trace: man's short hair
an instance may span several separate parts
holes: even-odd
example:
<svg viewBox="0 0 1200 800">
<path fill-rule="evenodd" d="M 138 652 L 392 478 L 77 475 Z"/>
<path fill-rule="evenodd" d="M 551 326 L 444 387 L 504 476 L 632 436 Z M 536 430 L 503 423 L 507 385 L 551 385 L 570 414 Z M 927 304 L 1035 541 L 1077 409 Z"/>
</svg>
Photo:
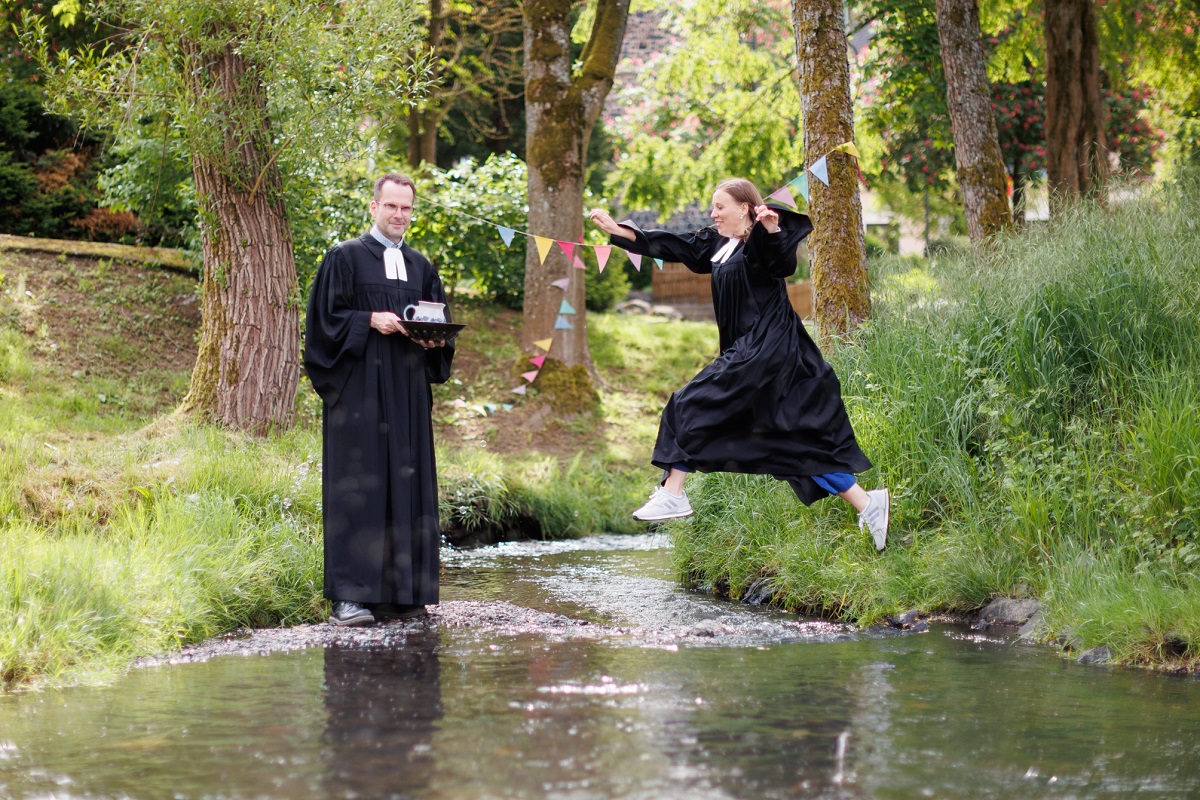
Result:
<svg viewBox="0 0 1200 800">
<path fill-rule="evenodd" d="M 385 184 L 389 182 L 395 183 L 401 186 L 408 186 L 411 190 L 415 200 L 416 194 L 416 189 L 414 181 L 409 177 L 400 173 L 391 172 L 381 176 L 374 184 L 373 200 L 378 201 L 381 195 L 382 189 Z"/>
</svg>

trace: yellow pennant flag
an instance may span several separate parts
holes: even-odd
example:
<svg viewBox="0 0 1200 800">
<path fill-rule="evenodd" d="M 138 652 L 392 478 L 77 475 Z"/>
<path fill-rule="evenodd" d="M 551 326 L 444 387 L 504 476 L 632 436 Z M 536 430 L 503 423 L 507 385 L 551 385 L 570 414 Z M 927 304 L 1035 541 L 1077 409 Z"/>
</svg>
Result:
<svg viewBox="0 0 1200 800">
<path fill-rule="evenodd" d="M 546 257 L 554 243 L 554 240 L 544 237 L 534 236 L 539 255 L 540 262 L 544 263 Z"/>
<path fill-rule="evenodd" d="M 846 142 L 834 148 L 834 150 L 844 152 L 856 158 L 860 158 L 859 153 L 853 142 Z"/>
<path fill-rule="evenodd" d="M 547 351 L 550 349 L 552 342 L 552 337 L 534 341 L 534 344 L 542 350 Z"/>
</svg>

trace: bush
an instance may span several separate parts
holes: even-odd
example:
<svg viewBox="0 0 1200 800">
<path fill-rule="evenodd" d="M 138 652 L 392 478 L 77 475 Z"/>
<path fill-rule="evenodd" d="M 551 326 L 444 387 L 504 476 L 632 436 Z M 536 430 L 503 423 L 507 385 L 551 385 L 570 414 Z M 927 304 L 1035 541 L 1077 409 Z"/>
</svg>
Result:
<svg viewBox="0 0 1200 800">
<path fill-rule="evenodd" d="M 512 154 L 490 156 L 483 164 L 467 158 L 450 170 L 433 169 L 419 179 L 417 212 L 409 240 L 436 264 L 444 282 L 451 288 L 463 279 L 471 279 L 484 296 L 513 309 L 521 309 L 524 297 L 525 237 L 516 234 L 508 246 L 500 236 L 497 224 L 518 230 L 527 225 L 526 170 L 525 163 Z"/>
</svg>

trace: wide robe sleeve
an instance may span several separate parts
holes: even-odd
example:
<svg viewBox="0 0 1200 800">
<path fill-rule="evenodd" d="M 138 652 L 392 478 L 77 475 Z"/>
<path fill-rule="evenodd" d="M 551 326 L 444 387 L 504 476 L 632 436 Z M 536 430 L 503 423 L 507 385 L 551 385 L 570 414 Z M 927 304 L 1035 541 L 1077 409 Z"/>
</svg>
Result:
<svg viewBox="0 0 1200 800">
<path fill-rule="evenodd" d="M 429 349 L 426 353 L 426 374 L 430 383 L 444 383 L 450 378 L 453 357 L 455 352 L 454 342 L 450 341 L 441 347 Z M 447 322 L 453 321 L 440 276 L 431 267 L 425 271 L 427 277 L 422 288 L 422 298 L 435 302 L 441 303 L 446 306 L 444 313 Z M 405 251 L 406 258 L 411 258 L 409 251 Z"/>
<path fill-rule="evenodd" d="M 772 205 L 772 209 L 779 213 L 780 230 L 772 235 L 762 224 L 754 224 L 746 244 L 746 261 L 748 269 L 771 278 L 786 278 L 794 273 L 797 265 L 796 259 L 799 243 L 811 233 L 813 226 L 808 216 L 787 209 Z"/>
<path fill-rule="evenodd" d="M 307 311 L 304 353 L 304 365 L 317 394 L 329 405 L 336 404 L 355 363 L 363 358 L 370 329 L 371 311 L 354 310 L 353 303 L 355 290 L 354 269 L 343 246 L 337 246 L 327 253 L 315 276 Z"/>
<path fill-rule="evenodd" d="M 634 241 L 610 235 L 610 243 L 627 251 L 673 263 L 683 263 L 691 272 L 709 275 L 712 271 L 712 257 L 723 239 L 712 226 L 681 235 L 659 230 L 644 231 L 633 222 L 627 220 L 618 224 L 633 231 L 636 237 Z"/>
</svg>

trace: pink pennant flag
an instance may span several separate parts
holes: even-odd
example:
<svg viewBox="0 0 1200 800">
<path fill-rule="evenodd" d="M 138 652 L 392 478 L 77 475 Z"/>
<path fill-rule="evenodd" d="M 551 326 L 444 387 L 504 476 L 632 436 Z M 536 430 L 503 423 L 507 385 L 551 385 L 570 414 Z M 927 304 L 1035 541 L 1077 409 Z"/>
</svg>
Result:
<svg viewBox="0 0 1200 800">
<path fill-rule="evenodd" d="M 537 377 L 539 370 L 533 370 L 521 374 L 522 378 L 531 383 Z"/>
<path fill-rule="evenodd" d="M 569 281 L 568 277 L 551 282 L 550 286 L 566 291 L 568 287 Z"/>
<path fill-rule="evenodd" d="M 573 266 L 578 269 L 585 269 L 585 265 L 579 253 L 576 253 L 573 263 Z"/>
<path fill-rule="evenodd" d="M 541 356 L 530 358 L 529 361 L 533 364 L 540 369 L 543 365 L 546 359 L 546 355 L 541 355 Z"/>
<path fill-rule="evenodd" d="M 794 208 L 797 206 L 793 196 L 786 185 L 784 186 L 769 195 L 769 199 L 773 199 Z"/>
<path fill-rule="evenodd" d="M 627 252 L 627 255 L 637 270 L 640 271 L 641 267 L 642 255 L 630 252 Z"/>
<path fill-rule="evenodd" d="M 603 272 L 612 249 L 612 245 L 600 245 L 594 247 L 599 269 L 599 272 Z"/>
<path fill-rule="evenodd" d="M 527 385 L 523 384 L 519 386 L 512 389 L 511 393 L 522 395 L 526 394 Z"/>
<path fill-rule="evenodd" d="M 558 241 L 557 243 L 570 261 L 572 257 L 575 246 L 575 243 L 562 241 Z"/>
</svg>

